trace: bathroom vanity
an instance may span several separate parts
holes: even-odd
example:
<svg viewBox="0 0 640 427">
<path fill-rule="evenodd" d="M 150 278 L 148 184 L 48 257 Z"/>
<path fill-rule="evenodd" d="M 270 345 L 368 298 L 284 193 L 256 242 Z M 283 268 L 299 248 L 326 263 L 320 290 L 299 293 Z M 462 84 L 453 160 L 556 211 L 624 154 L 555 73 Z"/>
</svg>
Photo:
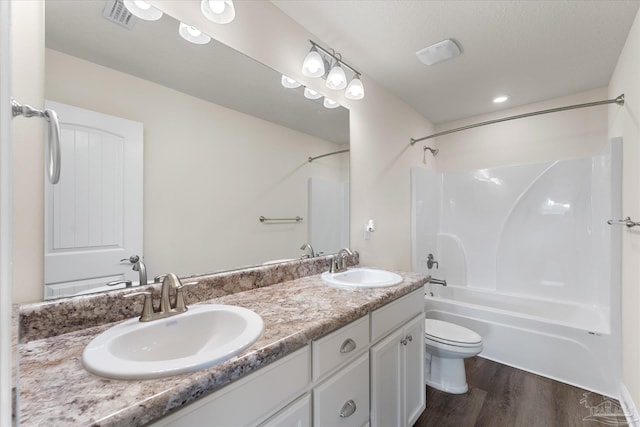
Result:
<svg viewBox="0 0 640 427">
<path fill-rule="evenodd" d="M 30 340 L 20 345 L 20 412 L 22 425 L 111 425 L 191 426 L 196 425 L 335 425 L 362 426 L 411 425 L 425 408 L 424 365 L 424 309 L 423 288 L 426 276 L 402 272 L 403 283 L 388 288 L 347 290 L 327 286 L 314 269 L 304 268 L 310 275 L 197 302 L 234 305 L 251 309 L 263 318 L 265 326 L 263 335 L 246 351 L 213 367 L 188 374 L 145 381 L 113 380 L 92 375 L 81 366 L 82 350 L 95 336 L 114 325 L 109 323 L 38 339 L 34 330 L 30 332 Z M 273 268 L 282 273 L 283 266 L 260 267 L 261 274 Z M 64 323 L 73 317 L 71 309 L 59 323 Z M 305 261 L 290 263 L 300 271 Z M 228 282 L 216 285 L 229 288 Z M 194 289 L 194 294 L 203 295 L 200 290 Z M 29 329 L 25 319 L 21 327 Z M 248 272 L 237 273 L 246 278 Z"/>
</svg>

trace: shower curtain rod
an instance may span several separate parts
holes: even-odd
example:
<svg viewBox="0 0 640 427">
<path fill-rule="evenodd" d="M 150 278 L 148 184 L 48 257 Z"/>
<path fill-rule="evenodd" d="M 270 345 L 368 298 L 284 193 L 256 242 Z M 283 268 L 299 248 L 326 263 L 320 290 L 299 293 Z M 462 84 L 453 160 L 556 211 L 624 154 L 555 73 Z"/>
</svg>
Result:
<svg viewBox="0 0 640 427">
<path fill-rule="evenodd" d="M 351 150 L 349 149 L 343 149 L 345 150 L 341 150 L 329 153 L 314 157 L 308 157 L 308 162 L 310 162 L 310 163 L 314 160 L 325 157 L 337 154 L 348 152 Z"/>
<path fill-rule="evenodd" d="M 624 105 L 624 93 L 614 99 L 573 105 L 564 107 L 555 108 L 528 113 L 511 116 L 464 126 L 436 133 L 418 139 L 410 138 L 410 145 L 412 146 L 417 142 L 469 129 L 486 125 L 522 118 L 550 113 L 559 112 L 573 109 L 582 108 L 614 103 L 621 106 Z"/>
</svg>

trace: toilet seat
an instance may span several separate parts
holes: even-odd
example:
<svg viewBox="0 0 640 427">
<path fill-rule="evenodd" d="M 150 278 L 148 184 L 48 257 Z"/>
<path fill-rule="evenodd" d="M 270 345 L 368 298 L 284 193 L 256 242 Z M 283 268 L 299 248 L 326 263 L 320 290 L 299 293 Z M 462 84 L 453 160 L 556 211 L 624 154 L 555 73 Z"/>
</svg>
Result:
<svg viewBox="0 0 640 427">
<path fill-rule="evenodd" d="M 476 347 L 482 343 L 482 339 L 480 335 L 464 327 L 435 319 L 425 319 L 425 338 L 442 344 L 460 347 Z"/>
</svg>

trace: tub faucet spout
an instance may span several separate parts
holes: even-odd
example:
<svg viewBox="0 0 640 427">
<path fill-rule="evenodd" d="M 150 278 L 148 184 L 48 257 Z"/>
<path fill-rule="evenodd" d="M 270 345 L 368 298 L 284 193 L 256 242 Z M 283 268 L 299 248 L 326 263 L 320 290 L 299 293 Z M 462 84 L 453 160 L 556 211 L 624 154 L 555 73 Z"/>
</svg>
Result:
<svg viewBox="0 0 640 427">
<path fill-rule="evenodd" d="M 447 284 L 446 280 L 443 280 L 430 277 L 429 280 L 430 283 L 445 286 L 447 286 Z"/>
</svg>

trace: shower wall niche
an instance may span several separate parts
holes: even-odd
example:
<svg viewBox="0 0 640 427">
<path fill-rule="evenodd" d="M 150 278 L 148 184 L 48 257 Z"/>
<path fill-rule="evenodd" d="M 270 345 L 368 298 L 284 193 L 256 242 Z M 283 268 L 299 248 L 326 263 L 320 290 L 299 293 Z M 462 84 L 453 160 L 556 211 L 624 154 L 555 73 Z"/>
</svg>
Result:
<svg viewBox="0 0 640 427">
<path fill-rule="evenodd" d="M 621 164 L 621 143 L 615 141 L 606 145 L 601 153 L 592 157 L 461 171 L 438 172 L 417 168 L 412 169 L 413 270 L 430 274 L 453 285 L 527 297 L 591 305 L 606 311 L 610 308 L 612 263 L 612 235 L 607 220 L 620 218 Z M 439 269 L 427 270 L 426 259 L 431 252 L 439 263 Z"/>
</svg>

